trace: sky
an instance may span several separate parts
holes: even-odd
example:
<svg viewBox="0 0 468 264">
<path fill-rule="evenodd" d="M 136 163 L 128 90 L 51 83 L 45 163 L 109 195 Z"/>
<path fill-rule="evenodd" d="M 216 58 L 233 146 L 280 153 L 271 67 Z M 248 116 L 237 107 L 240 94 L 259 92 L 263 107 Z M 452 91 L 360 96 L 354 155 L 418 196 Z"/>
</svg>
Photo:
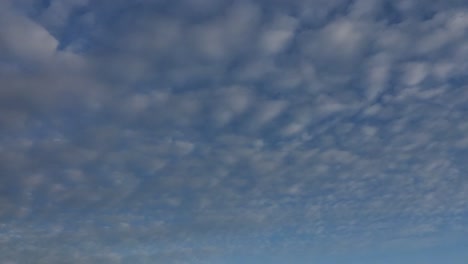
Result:
<svg viewBox="0 0 468 264">
<path fill-rule="evenodd" d="M 0 262 L 4 264 L 43 263 L 70 263 L 261 264 L 265 263 L 332 264 L 406 264 L 467 263 L 468 257 L 468 15 L 468 2 L 461 0 L 432 1 L 428 0 L 179 0 L 0 0 Z"/>
</svg>

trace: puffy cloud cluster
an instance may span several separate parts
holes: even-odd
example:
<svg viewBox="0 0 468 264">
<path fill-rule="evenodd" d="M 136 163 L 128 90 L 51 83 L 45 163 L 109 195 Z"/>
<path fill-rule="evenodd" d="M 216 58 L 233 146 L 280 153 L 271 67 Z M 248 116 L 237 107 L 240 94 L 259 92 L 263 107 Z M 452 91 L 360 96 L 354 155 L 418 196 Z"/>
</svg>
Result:
<svg viewBox="0 0 468 264">
<path fill-rule="evenodd" d="M 465 164 L 468 152 L 467 91 L 468 53 L 468 6 L 463 1 L 425 2 L 408 0 L 392 1 L 215 1 L 211 0 L 147 1 L 20 0 L 0 2 L 0 256 L 8 263 L 153 263 L 199 263 L 241 252 L 265 252 L 286 250 L 321 251 L 430 246 L 465 235 L 468 209 L 468 169 Z"/>
</svg>

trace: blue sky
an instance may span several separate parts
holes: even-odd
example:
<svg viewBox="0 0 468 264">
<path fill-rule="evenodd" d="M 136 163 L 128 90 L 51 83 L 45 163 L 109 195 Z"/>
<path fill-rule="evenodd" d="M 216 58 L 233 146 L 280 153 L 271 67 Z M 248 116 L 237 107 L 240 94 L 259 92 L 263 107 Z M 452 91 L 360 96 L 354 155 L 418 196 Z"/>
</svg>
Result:
<svg viewBox="0 0 468 264">
<path fill-rule="evenodd" d="M 463 264 L 468 260 L 468 136 L 468 10 L 467 1 L 365 0 L 294 0 L 290 1 L 146 0 L 4 0 L 0 2 L 0 260 L 7 264 L 38 263 L 217 263 L 226 264 L 249 263 Z"/>
</svg>

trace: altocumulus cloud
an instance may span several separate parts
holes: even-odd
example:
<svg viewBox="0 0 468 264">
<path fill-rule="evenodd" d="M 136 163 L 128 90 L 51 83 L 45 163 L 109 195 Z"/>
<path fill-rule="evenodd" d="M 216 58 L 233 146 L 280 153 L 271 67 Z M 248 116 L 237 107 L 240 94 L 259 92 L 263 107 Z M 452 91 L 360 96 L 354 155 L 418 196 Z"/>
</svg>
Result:
<svg viewBox="0 0 468 264">
<path fill-rule="evenodd" d="M 322 251 L 423 247 L 454 240 L 458 234 L 467 234 L 468 208 L 468 169 L 465 162 L 468 157 L 468 5 L 463 1 L 364 0 L 348 1 L 224 1 L 202 0 L 164 1 L 7 0 L 0 3 L 0 257 L 6 263 L 199 263 L 241 252 Z"/>
</svg>

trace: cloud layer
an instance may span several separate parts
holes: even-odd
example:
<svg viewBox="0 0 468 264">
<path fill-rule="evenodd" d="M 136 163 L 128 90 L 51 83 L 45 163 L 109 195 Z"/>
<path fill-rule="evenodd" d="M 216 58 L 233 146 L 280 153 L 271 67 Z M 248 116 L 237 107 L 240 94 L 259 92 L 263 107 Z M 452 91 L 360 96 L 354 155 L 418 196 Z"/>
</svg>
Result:
<svg viewBox="0 0 468 264">
<path fill-rule="evenodd" d="M 7 263 L 199 263 L 241 252 L 299 251 L 324 252 L 434 246 L 467 234 L 468 184 L 466 160 L 468 152 L 468 86 L 468 6 L 462 1 L 424 2 L 408 0 L 394 1 L 223 1 L 201 0 L 169 1 L 41 1 L 25 0 L 0 3 L 0 255 Z"/>
</svg>

